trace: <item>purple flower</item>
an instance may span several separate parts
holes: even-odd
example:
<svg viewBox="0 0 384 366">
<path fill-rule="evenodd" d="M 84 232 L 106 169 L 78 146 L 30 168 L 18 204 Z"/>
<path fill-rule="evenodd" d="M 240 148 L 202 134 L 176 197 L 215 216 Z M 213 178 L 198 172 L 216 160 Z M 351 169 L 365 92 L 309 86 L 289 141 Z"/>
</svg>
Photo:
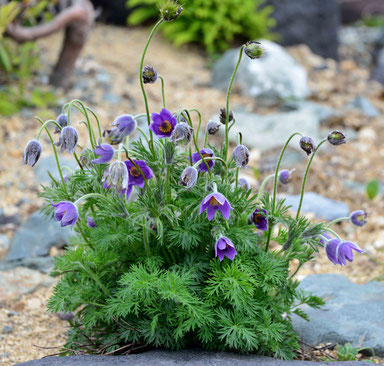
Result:
<svg viewBox="0 0 384 366">
<path fill-rule="evenodd" d="M 28 165 L 32 167 L 36 164 L 40 157 L 42 151 L 42 147 L 39 141 L 38 141 L 34 139 L 28 142 L 25 148 L 23 156 L 22 163 L 24 165 Z"/>
<path fill-rule="evenodd" d="M 305 136 L 301 138 L 299 144 L 300 142 L 300 147 L 306 152 L 308 156 L 315 151 L 316 147 L 316 145 L 314 141 L 311 137 Z"/>
<path fill-rule="evenodd" d="M 94 164 L 102 164 L 107 163 L 112 160 L 114 156 L 115 150 L 111 145 L 103 143 L 97 145 L 95 149 L 93 151 L 95 154 L 99 156 L 99 158 L 92 160 L 93 165 Z"/>
<path fill-rule="evenodd" d="M 132 133 L 136 128 L 137 124 L 136 122 L 131 115 L 127 114 L 125 114 L 117 117 L 112 124 L 112 125 L 116 127 L 119 134 L 121 134 L 122 138 L 124 138 Z"/>
<path fill-rule="evenodd" d="M 72 153 L 75 152 L 75 148 L 77 144 L 78 140 L 78 134 L 75 128 L 74 128 L 70 126 L 66 126 L 61 130 L 61 134 L 59 140 L 55 145 L 61 147 L 61 152 L 64 152 L 65 149 L 68 153 Z"/>
<path fill-rule="evenodd" d="M 157 71 L 152 67 L 150 66 L 145 66 L 142 72 L 142 79 L 144 84 L 152 84 L 156 82 L 158 77 Z"/>
<path fill-rule="evenodd" d="M 346 260 L 352 263 L 353 258 L 353 254 L 352 249 L 360 253 L 365 253 L 360 247 L 353 243 L 348 241 L 344 241 L 340 242 L 339 240 L 335 238 L 328 241 L 325 248 L 328 257 L 330 261 L 336 265 L 340 264 L 341 266 L 346 265 Z"/>
<path fill-rule="evenodd" d="M 191 141 L 193 136 L 193 128 L 188 125 L 188 124 L 184 122 L 179 122 L 175 127 L 170 138 L 170 141 L 177 145 L 183 145 L 184 147 L 188 145 Z"/>
<path fill-rule="evenodd" d="M 103 186 L 106 190 L 112 187 L 110 186 L 114 186 L 116 190 L 119 194 L 123 194 L 128 187 L 129 177 L 127 166 L 123 162 L 119 161 L 115 161 L 109 168 L 105 170 L 102 181 L 106 181 Z"/>
<path fill-rule="evenodd" d="M 200 154 L 198 153 L 198 152 L 192 154 L 192 161 L 194 164 L 198 162 L 201 158 L 200 155 L 201 154 L 204 157 L 214 157 L 214 154 L 212 150 L 208 148 L 206 148 L 201 150 L 200 149 Z M 208 171 L 206 164 L 203 162 L 201 162 L 198 167 L 200 171 Z M 215 161 L 213 160 L 206 160 L 207 163 L 209 167 L 209 169 L 213 169 L 212 168 L 215 163 Z"/>
<path fill-rule="evenodd" d="M 193 187 L 196 183 L 198 175 L 198 171 L 194 167 L 188 166 L 183 171 L 180 178 L 180 184 L 181 184 L 187 188 L 189 189 Z"/>
<path fill-rule="evenodd" d="M 87 223 L 88 227 L 93 228 L 97 227 L 96 223 L 95 222 L 92 217 L 87 217 Z"/>
<path fill-rule="evenodd" d="M 326 246 L 326 243 L 331 239 L 330 235 L 326 232 L 325 232 L 321 234 L 322 236 L 321 238 L 320 236 L 319 242 L 324 246 Z M 323 237 L 325 238 L 322 238 Z"/>
<path fill-rule="evenodd" d="M 361 226 L 363 226 L 368 222 L 367 217 L 368 216 L 366 212 L 362 210 L 358 210 L 351 213 L 350 216 L 351 223 L 357 226 L 363 227 Z"/>
<path fill-rule="evenodd" d="M 150 124 L 149 128 L 155 133 L 157 137 L 161 138 L 166 137 L 170 137 L 177 123 L 177 120 L 167 109 L 163 108 L 160 113 L 161 114 L 153 113 L 152 114 L 152 118 L 153 122 Z"/>
<path fill-rule="evenodd" d="M 233 260 L 237 253 L 235 249 L 234 245 L 229 238 L 223 236 L 218 239 L 215 245 L 215 256 L 219 258 L 220 262 L 226 257 L 230 259 L 231 260 Z"/>
<path fill-rule="evenodd" d="M 250 154 L 248 148 L 244 145 L 239 145 L 237 146 L 236 146 L 233 152 L 233 158 L 235 162 L 237 167 L 244 167 L 248 165 L 249 160 L 249 156 Z"/>
<path fill-rule="evenodd" d="M 266 231 L 268 228 L 268 219 L 266 218 L 267 212 L 265 209 L 260 209 L 256 208 L 253 213 L 252 213 L 250 218 L 252 223 L 254 223 L 257 229 L 261 230 L 262 231 Z"/>
<path fill-rule="evenodd" d="M 207 217 L 210 222 L 215 215 L 216 211 L 219 210 L 222 214 L 225 219 L 228 220 L 230 216 L 230 212 L 233 208 L 230 205 L 227 199 L 220 193 L 216 192 L 210 194 L 204 198 L 201 204 L 199 214 L 202 214 L 207 209 Z"/>
<path fill-rule="evenodd" d="M 247 190 L 245 191 L 249 191 L 251 188 L 250 184 L 246 178 L 239 178 L 238 183 L 238 187 Z"/>
<path fill-rule="evenodd" d="M 291 182 L 292 178 L 292 172 L 296 169 L 291 169 L 293 170 L 283 170 L 279 172 L 278 177 L 279 181 L 283 184 L 289 184 Z"/>
<path fill-rule="evenodd" d="M 73 228 L 77 221 L 79 215 L 77 206 L 73 203 L 69 201 L 62 201 L 57 204 L 54 204 L 51 200 L 51 204 L 54 208 L 55 206 L 55 211 L 54 220 L 57 221 L 61 221 L 61 225 L 62 227 L 71 225 L 71 228 Z"/>
<path fill-rule="evenodd" d="M 129 176 L 129 185 L 135 185 L 141 188 L 143 188 L 145 183 L 144 182 L 144 178 L 141 173 L 139 169 L 136 168 L 134 164 L 130 161 L 129 160 L 124 162 L 128 170 Z M 152 178 L 153 177 L 153 173 L 151 169 L 152 168 L 149 168 L 144 160 L 137 160 L 133 159 L 134 163 L 139 167 L 147 180 Z"/>
<path fill-rule="evenodd" d="M 340 131 L 335 130 L 331 132 L 330 132 L 327 137 L 329 143 L 335 146 L 338 146 L 347 142 L 346 141 L 347 136 L 343 133 Z"/>
<path fill-rule="evenodd" d="M 56 121 L 61 127 L 62 128 L 66 127 L 68 124 L 68 118 L 66 114 L 61 114 L 57 117 Z M 61 131 L 61 129 L 60 129 L 56 126 L 54 133 L 60 133 Z"/>
</svg>

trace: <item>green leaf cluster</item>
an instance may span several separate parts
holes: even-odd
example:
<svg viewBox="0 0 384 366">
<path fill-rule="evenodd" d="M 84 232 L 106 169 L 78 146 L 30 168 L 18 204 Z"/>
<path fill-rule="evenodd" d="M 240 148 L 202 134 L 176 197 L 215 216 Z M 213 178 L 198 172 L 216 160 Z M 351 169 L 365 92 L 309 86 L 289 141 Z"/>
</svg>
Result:
<svg viewBox="0 0 384 366">
<path fill-rule="evenodd" d="M 248 40 L 252 39 L 269 38 L 273 35 L 269 31 L 275 24 L 271 14 L 273 10 L 271 6 L 262 6 L 265 0 L 187 0 L 182 4 L 184 9 L 177 21 L 168 24 L 162 28 L 163 34 L 176 45 L 181 45 L 187 43 L 201 43 L 209 53 L 212 54 L 226 50 L 235 39 Z M 159 11 L 163 2 L 158 0 L 127 0 L 127 6 L 134 9 L 128 19 L 128 24 L 133 25 L 137 25 L 154 18 L 158 17 Z"/>
</svg>

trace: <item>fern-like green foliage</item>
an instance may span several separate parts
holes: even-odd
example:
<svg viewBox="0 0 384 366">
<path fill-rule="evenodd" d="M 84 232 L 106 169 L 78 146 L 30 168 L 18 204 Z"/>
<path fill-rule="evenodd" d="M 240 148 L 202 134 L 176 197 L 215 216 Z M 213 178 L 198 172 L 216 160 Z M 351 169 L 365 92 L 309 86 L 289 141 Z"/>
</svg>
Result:
<svg viewBox="0 0 384 366">
<path fill-rule="evenodd" d="M 202 44 L 210 54 L 224 51 L 234 41 L 235 37 L 244 40 L 263 38 L 270 38 L 271 34 L 270 30 L 274 25 L 274 19 L 270 17 L 273 10 L 271 6 L 266 6 L 262 7 L 264 0 L 186 0 L 183 4 L 184 10 L 178 21 L 166 25 L 162 27 L 163 34 L 176 45 L 180 45 L 193 42 Z M 133 8 L 137 7 L 128 18 L 128 24 L 133 25 L 138 25 L 149 19 L 153 19 L 157 17 L 158 9 L 162 4 L 162 0 L 127 0 L 127 6 Z"/>
</svg>

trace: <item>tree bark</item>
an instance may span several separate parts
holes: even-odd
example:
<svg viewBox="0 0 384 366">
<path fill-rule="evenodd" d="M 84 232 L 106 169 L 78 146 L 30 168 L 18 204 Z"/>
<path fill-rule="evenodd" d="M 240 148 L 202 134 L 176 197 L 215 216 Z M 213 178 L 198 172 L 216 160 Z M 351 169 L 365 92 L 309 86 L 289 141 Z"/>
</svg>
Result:
<svg viewBox="0 0 384 366">
<path fill-rule="evenodd" d="M 60 3 L 66 7 L 51 22 L 33 27 L 23 27 L 16 23 L 11 23 L 7 28 L 6 35 L 20 43 L 36 40 L 50 35 L 57 32 L 62 29 L 66 31 L 59 57 L 50 77 L 50 83 L 55 86 L 68 89 L 71 85 L 71 77 L 73 73 L 76 61 L 86 42 L 95 18 L 95 11 L 92 4 L 89 0 L 68 0 Z"/>
</svg>

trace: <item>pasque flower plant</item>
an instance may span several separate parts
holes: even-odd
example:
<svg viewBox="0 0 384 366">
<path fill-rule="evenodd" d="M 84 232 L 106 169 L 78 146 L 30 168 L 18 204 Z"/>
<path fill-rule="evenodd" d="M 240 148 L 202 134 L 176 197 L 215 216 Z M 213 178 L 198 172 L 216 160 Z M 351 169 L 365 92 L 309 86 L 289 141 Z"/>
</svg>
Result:
<svg viewBox="0 0 384 366">
<path fill-rule="evenodd" d="M 345 137 L 337 131 L 316 144 L 313 139 L 296 132 L 289 136 L 278 159 L 275 171 L 262 182 L 256 192 L 245 177 L 239 179 L 239 172 L 246 169 L 250 153 L 240 133 L 237 146 L 232 153 L 229 139 L 236 117 L 230 109 L 231 88 L 244 53 L 256 62 L 263 52 L 258 42 L 251 42 L 241 47 L 237 64 L 230 80 L 225 105 L 218 106 L 218 122 L 209 122 L 201 140 L 202 116 L 197 108 L 166 109 L 164 78 L 151 66 L 144 67 L 145 55 L 152 37 L 159 26 L 182 15 L 182 9 L 176 2 L 168 0 L 145 46 L 138 73 L 145 104 L 145 114 L 133 115 L 131 111 L 123 111 L 104 132 L 96 112 L 76 99 L 64 105 L 60 119 L 44 121 L 36 137 L 25 148 L 23 163 L 33 166 L 37 163 L 42 150 L 39 140 L 42 131 L 48 133 L 56 159 L 60 180 L 52 178 L 52 184 L 41 192 L 47 203 L 44 211 L 63 226 L 71 226 L 76 234 L 62 256 L 56 259 L 52 275 L 60 277 L 48 305 L 50 312 L 74 312 L 63 353 L 120 354 L 148 346 L 178 349 L 192 345 L 198 345 L 207 349 L 235 351 L 243 353 L 254 352 L 285 359 L 293 359 L 300 343 L 291 323 L 292 314 L 306 317 L 298 305 L 305 304 L 316 308 L 323 304 L 322 299 L 298 290 L 299 282 L 294 278 L 300 268 L 320 250 L 335 264 L 344 265 L 353 259 L 352 250 L 361 253 L 362 249 L 355 244 L 344 240 L 331 228 L 334 223 L 344 220 L 360 226 L 367 220 L 362 210 L 329 223 L 312 223 L 300 213 L 309 169 L 318 150 L 325 142 L 338 146 Z M 294 216 L 277 196 L 278 183 L 289 184 L 292 172 L 280 168 L 287 147 L 297 135 L 301 137 L 300 145 L 309 157 L 303 180 L 299 206 Z M 60 131 L 59 144 L 62 153 L 71 153 L 79 168 L 64 178 L 50 124 Z M 150 110 L 145 88 L 157 88 L 161 84 L 162 106 Z M 210 140 L 220 127 L 225 130 L 223 142 L 217 146 Z M 80 123 L 88 130 L 89 140 L 78 142 Z M 264 190 L 268 181 L 274 182 L 271 192 Z M 81 114 L 82 121 L 75 123 L 75 111 Z M 146 126 L 138 123 L 140 116 L 145 116 Z M 130 137 L 134 133 L 138 135 L 134 142 Z"/>
</svg>

